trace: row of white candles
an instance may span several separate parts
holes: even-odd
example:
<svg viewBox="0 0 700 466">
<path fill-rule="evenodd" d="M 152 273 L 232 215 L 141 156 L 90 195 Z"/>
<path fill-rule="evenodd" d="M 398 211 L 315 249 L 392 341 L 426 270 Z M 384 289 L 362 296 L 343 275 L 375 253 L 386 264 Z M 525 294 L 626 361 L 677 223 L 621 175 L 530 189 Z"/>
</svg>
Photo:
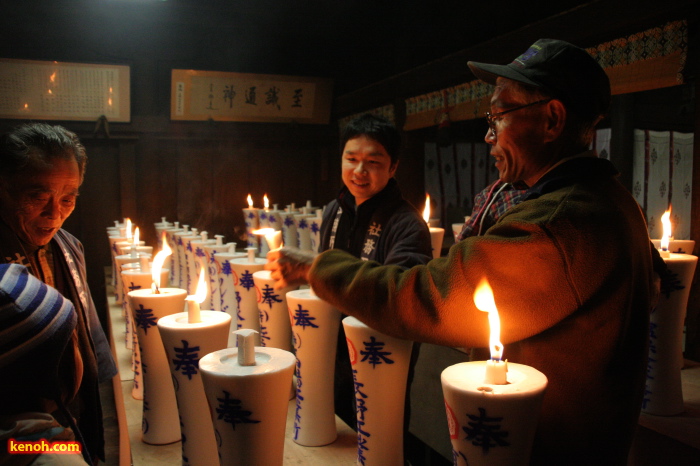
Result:
<svg viewBox="0 0 700 466">
<path fill-rule="evenodd" d="M 474 402 L 478 399 L 483 409 L 484 392 L 494 396 L 489 397 L 493 404 L 486 408 L 498 411 L 499 400 L 509 397 L 511 393 L 517 393 L 517 397 L 523 398 L 523 405 L 516 409 L 509 408 L 509 413 L 499 412 L 503 417 L 502 429 L 518 432 L 522 442 L 514 448 L 520 448 L 525 458 L 529 458 L 529 450 L 536 425 L 536 421 L 547 381 L 545 376 L 533 368 L 503 361 L 503 346 L 500 340 L 500 321 L 493 294 L 485 279 L 476 289 L 474 299 L 477 308 L 488 313 L 491 334 L 490 339 L 491 359 L 487 361 L 477 361 L 459 364 L 446 368 L 442 375 L 442 381 L 450 431 L 459 430 L 459 426 L 465 423 L 467 419 L 461 419 L 457 413 L 469 413 L 474 410 Z M 200 288 L 206 290 L 206 284 L 201 273 L 196 295 L 186 296 L 188 323 L 201 323 L 201 313 L 199 306 L 206 292 L 200 292 Z M 690 260 L 694 264 L 698 257 L 690 256 L 680 258 L 669 252 L 670 228 L 668 218 L 665 214 L 664 232 L 659 250 L 667 264 L 681 260 Z M 272 229 L 264 229 L 255 232 L 265 237 L 271 250 L 281 245 L 281 233 Z M 469 458 L 478 458 L 480 454 L 456 436 L 452 440 L 455 451 L 465 454 Z M 153 269 L 153 294 L 159 294 L 160 273 L 155 271 L 164 259 L 163 250 L 155 256 Z M 427 197 L 424 217 L 429 217 L 429 197 Z M 495 461 L 495 456 L 492 452 L 488 460 Z M 238 353 L 245 360 L 245 350 Z M 509 414 L 515 424 L 509 424 Z M 249 357 L 247 362 L 240 361 L 241 365 L 250 363 Z M 164 250 L 168 245 L 164 240 Z"/>
</svg>

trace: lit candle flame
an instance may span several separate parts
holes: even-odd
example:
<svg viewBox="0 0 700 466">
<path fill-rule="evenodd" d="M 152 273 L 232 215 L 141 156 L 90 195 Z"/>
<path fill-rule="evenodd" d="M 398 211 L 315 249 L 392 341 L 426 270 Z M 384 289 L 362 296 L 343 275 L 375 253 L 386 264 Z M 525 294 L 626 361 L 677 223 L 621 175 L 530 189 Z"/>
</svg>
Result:
<svg viewBox="0 0 700 466">
<path fill-rule="evenodd" d="M 130 240 L 132 237 L 132 226 L 131 221 L 128 217 L 126 220 L 125 232 L 126 230 L 126 238 Z"/>
<path fill-rule="evenodd" d="M 661 220 L 663 228 L 663 234 L 660 241 L 660 247 L 662 251 L 667 251 L 669 247 L 670 240 L 672 237 L 672 229 L 670 220 L 671 210 L 670 206 L 669 209 L 662 215 Z"/>
<path fill-rule="evenodd" d="M 429 223 L 430 215 L 430 198 L 429 194 L 426 194 L 426 198 L 425 207 L 423 213 L 423 218 L 426 223 Z"/>
<path fill-rule="evenodd" d="M 194 295 L 187 296 L 187 300 L 192 300 L 200 304 L 206 299 L 207 291 L 207 284 L 205 280 L 205 273 L 203 267 L 200 271 L 197 287 Z"/>
<path fill-rule="evenodd" d="M 169 246 L 165 236 L 165 232 L 163 232 L 162 250 L 158 252 L 154 258 L 151 271 L 152 275 L 152 280 L 155 287 L 156 293 L 161 286 L 161 271 L 166 258 L 172 254 L 172 250 Z"/>
<path fill-rule="evenodd" d="M 493 292 L 487 280 L 484 277 L 477 286 L 474 295 L 474 300 L 476 307 L 480 310 L 488 313 L 488 318 L 490 326 L 490 337 L 489 342 L 490 344 L 491 358 L 495 360 L 502 360 L 503 345 L 500 341 L 500 320 L 497 308 L 495 302 Z"/>
<path fill-rule="evenodd" d="M 252 198 L 250 194 L 248 194 L 247 199 L 247 201 L 249 208 L 253 208 L 253 202 Z"/>
<path fill-rule="evenodd" d="M 269 200 L 267 194 L 265 194 L 264 197 L 264 208 L 265 210 L 269 209 Z"/>
<path fill-rule="evenodd" d="M 282 238 L 281 231 L 276 230 L 270 227 L 258 229 L 252 231 L 253 234 L 258 235 L 264 236 L 266 240 L 270 250 L 279 249 L 282 245 Z"/>
<path fill-rule="evenodd" d="M 139 227 L 136 227 L 135 229 L 134 236 L 133 245 L 138 246 L 140 242 L 139 239 Z"/>
</svg>

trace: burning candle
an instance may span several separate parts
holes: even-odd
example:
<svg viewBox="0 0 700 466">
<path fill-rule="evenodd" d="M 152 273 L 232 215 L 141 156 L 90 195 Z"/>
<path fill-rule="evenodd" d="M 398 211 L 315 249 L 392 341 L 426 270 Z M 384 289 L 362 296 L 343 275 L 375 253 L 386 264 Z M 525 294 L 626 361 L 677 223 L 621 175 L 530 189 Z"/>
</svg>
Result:
<svg viewBox="0 0 700 466">
<path fill-rule="evenodd" d="M 656 306 L 650 314 L 650 340 L 646 387 L 642 404 L 642 412 L 663 416 L 677 415 L 685 410 L 680 373 L 683 366 L 683 331 L 690 288 L 699 257 L 693 255 L 672 253 L 669 247 L 672 237 L 672 228 L 669 209 L 662 217 L 663 235 L 660 241 L 659 252 L 669 270 L 671 276 L 675 277 L 671 286 L 665 286 L 662 281 L 662 292 Z M 688 248 L 692 251 L 694 244 Z"/>
<path fill-rule="evenodd" d="M 652 239 L 652 242 L 659 251 L 662 258 L 668 258 L 670 253 L 687 254 L 692 254 L 694 249 L 695 244 L 695 240 L 683 240 L 675 239 L 673 235 L 673 230 L 671 222 L 671 208 L 669 205 L 669 210 L 664 213 L 661 218 L 662 228 L 662 235 L 661 239 Z"/>
<path fill-rule="evenodd" d="M 200 272 L 195 295 L 190 295 L 186 297 L 188 320 L 189 323 L 200 323 L 201 319 L 200 304 L 205 300 L 207 293 L 207 286 L 203 268 Z"/>
<path fill-rule="evenodd" d="M 268 246 L 269 250 L 279 249 L 282 245 L 282 232 L 270 227 L 258 229 L 253 231 L 253 234 L 264 237 Z"/>
<path fill-rule="evenodd" d="M 486 368 L 484 382 L 488 384 L 492 384 L 503 385 L 507 383 L 507 361 L 502 361 L 503 344 L 500 341 L 500 320 L 492 290 L 486 279 L 482 279 L 475 291 L 474 300 L 476 307 L 480 310 L 488 313 L 489 324 L 490 328 L 490 339 L 489 343 L 490 347 L 491 359 L 486 362 Z"/>
<path fill-rule="evenodd" d="M 498 317 L 492 290 L 484 279 L 476 288 L 474 299 L 476 305 L 480 310 L 488 312 L 491 329 L 489 341 L 492 351 L 492 361 L 474 361 L 452 365 L 442 372 L 441 379 L 450 436 L 456 465 L 484 465 L 505 464 L 512 465 L 525 465 L 529 463 L 532 444 L 547 381 L 546 376 L 532 367 L 513 363 L 507 364 L 500 360 L 503 348 L 499 333 L 494 332 L 494 328 L 501 328 L 495 322 Z M 480 435 L 474 429 L 475 422 L 489 422 L 490 442 L 479 442 Z"/>
<path fill-rule="evenodd" d="M 149 407 L 143 411 L 142 438 L 145 443 L 157 445 L 177 442 L 181 437 L 176 398 L 165 350 L 156 324 L 161 317 L 184 311 L 186 290 L 174 288 L 162 288 L 161 277 L 168 274 L 162 274 L 161 268 L 167 254 L 164 243 L 164 249 L 157 253 L 151 268 L 152 280 L 151 289 L 141 289 L 130 291 L 128 294 L 138 335 L 144 372 L 144 406 Z"/>
<path fill-rule="evenodd" d="M 202 382 L 199 361 L 204 355 L 226 348 L 231 324 L 231 317 L 225 313 L 209 310 L 199 310 L 198 298 L 188 296 L 188 311 L 165 316 L 159 319 L 157 324 L 166 354 L 173 382 L 176 388 L 176 394 L 181 427 L 183 436 L 182 449 L 183 458 L 187 458 L 189 464 L 198 465 L 218 464 L 216 437 L 211 420 Z M 190 297 L 197 306 L 198 321 L 193 322 L 190 315 Z M 203 284 L 199 282 L 197 291 L 198 295 Z"/>
<path fill-rule="evenodd" d="M 429 228 L 431 239 L 432 253 L 433 251 L 433 258 L 440 257 L 441 253 L 444 236 L 444 229 L 442 228 L 430 226 L 430 198 L 429 194 L 426 194 L 426 199 L 425 206 L 423 214 L 423 218 Z"/>
<path fill-rule="evenodd" d="M 258 248 L 259 246 L 257 242 L 259 238 L 251 232 L 259 227 L 259 209 L 254 208 L 252 198 L 249 193 L 247 199 L 248 207 L 243 209 L 244 218 L 248 240 L 248 247 L 254 247 Z"/>
</svg>

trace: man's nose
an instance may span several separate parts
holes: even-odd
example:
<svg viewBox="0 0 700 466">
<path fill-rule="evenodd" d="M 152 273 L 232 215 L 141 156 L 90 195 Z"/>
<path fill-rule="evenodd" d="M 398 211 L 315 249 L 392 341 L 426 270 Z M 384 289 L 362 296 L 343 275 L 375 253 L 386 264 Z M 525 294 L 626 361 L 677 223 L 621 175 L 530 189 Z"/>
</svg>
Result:
<svg viewBox="0 0 700 466">
<path fill-rule="evenodd" d="M 42 215 L 49 218 L 58 218 L 60 215 L 60 205 L 59 200 L 55 199 L 52 197 L 45 205 L 43 210 Z"/>
</svg>

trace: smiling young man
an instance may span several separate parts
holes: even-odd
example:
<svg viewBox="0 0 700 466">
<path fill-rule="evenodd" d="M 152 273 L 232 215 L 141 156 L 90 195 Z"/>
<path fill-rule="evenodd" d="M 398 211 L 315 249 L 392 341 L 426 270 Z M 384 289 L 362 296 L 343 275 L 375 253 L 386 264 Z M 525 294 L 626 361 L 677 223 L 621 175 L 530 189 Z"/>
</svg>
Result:
<svg viewBox="0 0 700 466">
<path fill-rule="evenodd" d="M 496 86 L 487 118 L 490 127 L 485 137 L 503 182 L 523 181 L 529 188 L 520 203 L 508 209 L 483 235 L 469 237 L 454 245 L 447 256 L 407 270 L 357 260 L 339 251 L 326 251 L 310 262 L 288 256 L 283 249 L 269 253 L 267 267 L 279 284 L 308 282 L 319 297 L 375 329 L 400 338 L 443 345 L 485 349 L 472 355 L 477 359 L 488 359 L 488 320 L 473 302 L 475 288 L 484 277 L 491 284 L 500 316 L 503 354 L 509 361 L 532 366 L 546 375 L 548 382 L 536 430 L 530 465 L 626 465 L 628 452 L 638 421 L 646 379 L 649 313 L 657 294 L 651 248 L 643 213 L 633 197 L 617 179 L 617 172 L 611 163 L 588 150 L 595 126 L 607 112 L 611 96 L 609 80 L 604 70 L 585 50 L 560 40 L 540 39 L 508 65 L 468 62 L 475 76 Z"/>
<path fill-rule="evenodd" d="M 84 368 L 83 382 L 72 410 L 84 435 L 88 452 L 103 459 L 103 440 L 102 417 L 98 383 L 109 381 L 117 372 L 107 340 L 100 324 L 87 282 L 83 246 L 77 239 L 61 227 L 73 211 L 84 174 L 87 159 L 84 148 L 75 134 L 62 127 L 39 123 L 23 125 L 3 136 L 0 142 L 0 263 L 16 263 L 27 267 L 30 273 L 57 290 L 74 304 L 77 317 L 75 336 Z"/>
<path fill-rule="evenodd" d="M 428 227 L 418 211 L 402 197 L 398 184 L 394 178 L 399 162 L 400 136 L 395 126 L 385 119 L 371 114 L 365 114 L 349 122 L 341 134 L 341 173 L 344 186 L 335 200 L 331 201 L 324 211 L 320 235 L 321 241 L 319 252 L 331 249 L 343 250 L 362 260 L 373 260 L 385 264 L 397 265 L 405 268 L 427 263 L 432 257 L 432 248 Z M 354 385 L 344 332 L 341 325 L 339 333 L 335 373 L 335 406 L 337 415 L 351 426 L 355 426 L 356 418 Z"/>
<path fill-rule="evenodd" d="M 363 260 L 375 260 L 383 264 L 393 264 L 405 267 L 427 263 L 432 256 L 429 231 L 425 222 L 415 208 L 403 198 L 394 176 L 399 163 L 400 137 L 395 127 L 385 119 L 371 114 L 365 114 L 351 121 L 343 130 L 340 143 L 342 164 L 341 171 L 344 186 L 336 199 L 330 202 L 324 212 L 321 230 L 321 245 L 319 252 L 331 249 L 341 249 Z"/>
</svg>

